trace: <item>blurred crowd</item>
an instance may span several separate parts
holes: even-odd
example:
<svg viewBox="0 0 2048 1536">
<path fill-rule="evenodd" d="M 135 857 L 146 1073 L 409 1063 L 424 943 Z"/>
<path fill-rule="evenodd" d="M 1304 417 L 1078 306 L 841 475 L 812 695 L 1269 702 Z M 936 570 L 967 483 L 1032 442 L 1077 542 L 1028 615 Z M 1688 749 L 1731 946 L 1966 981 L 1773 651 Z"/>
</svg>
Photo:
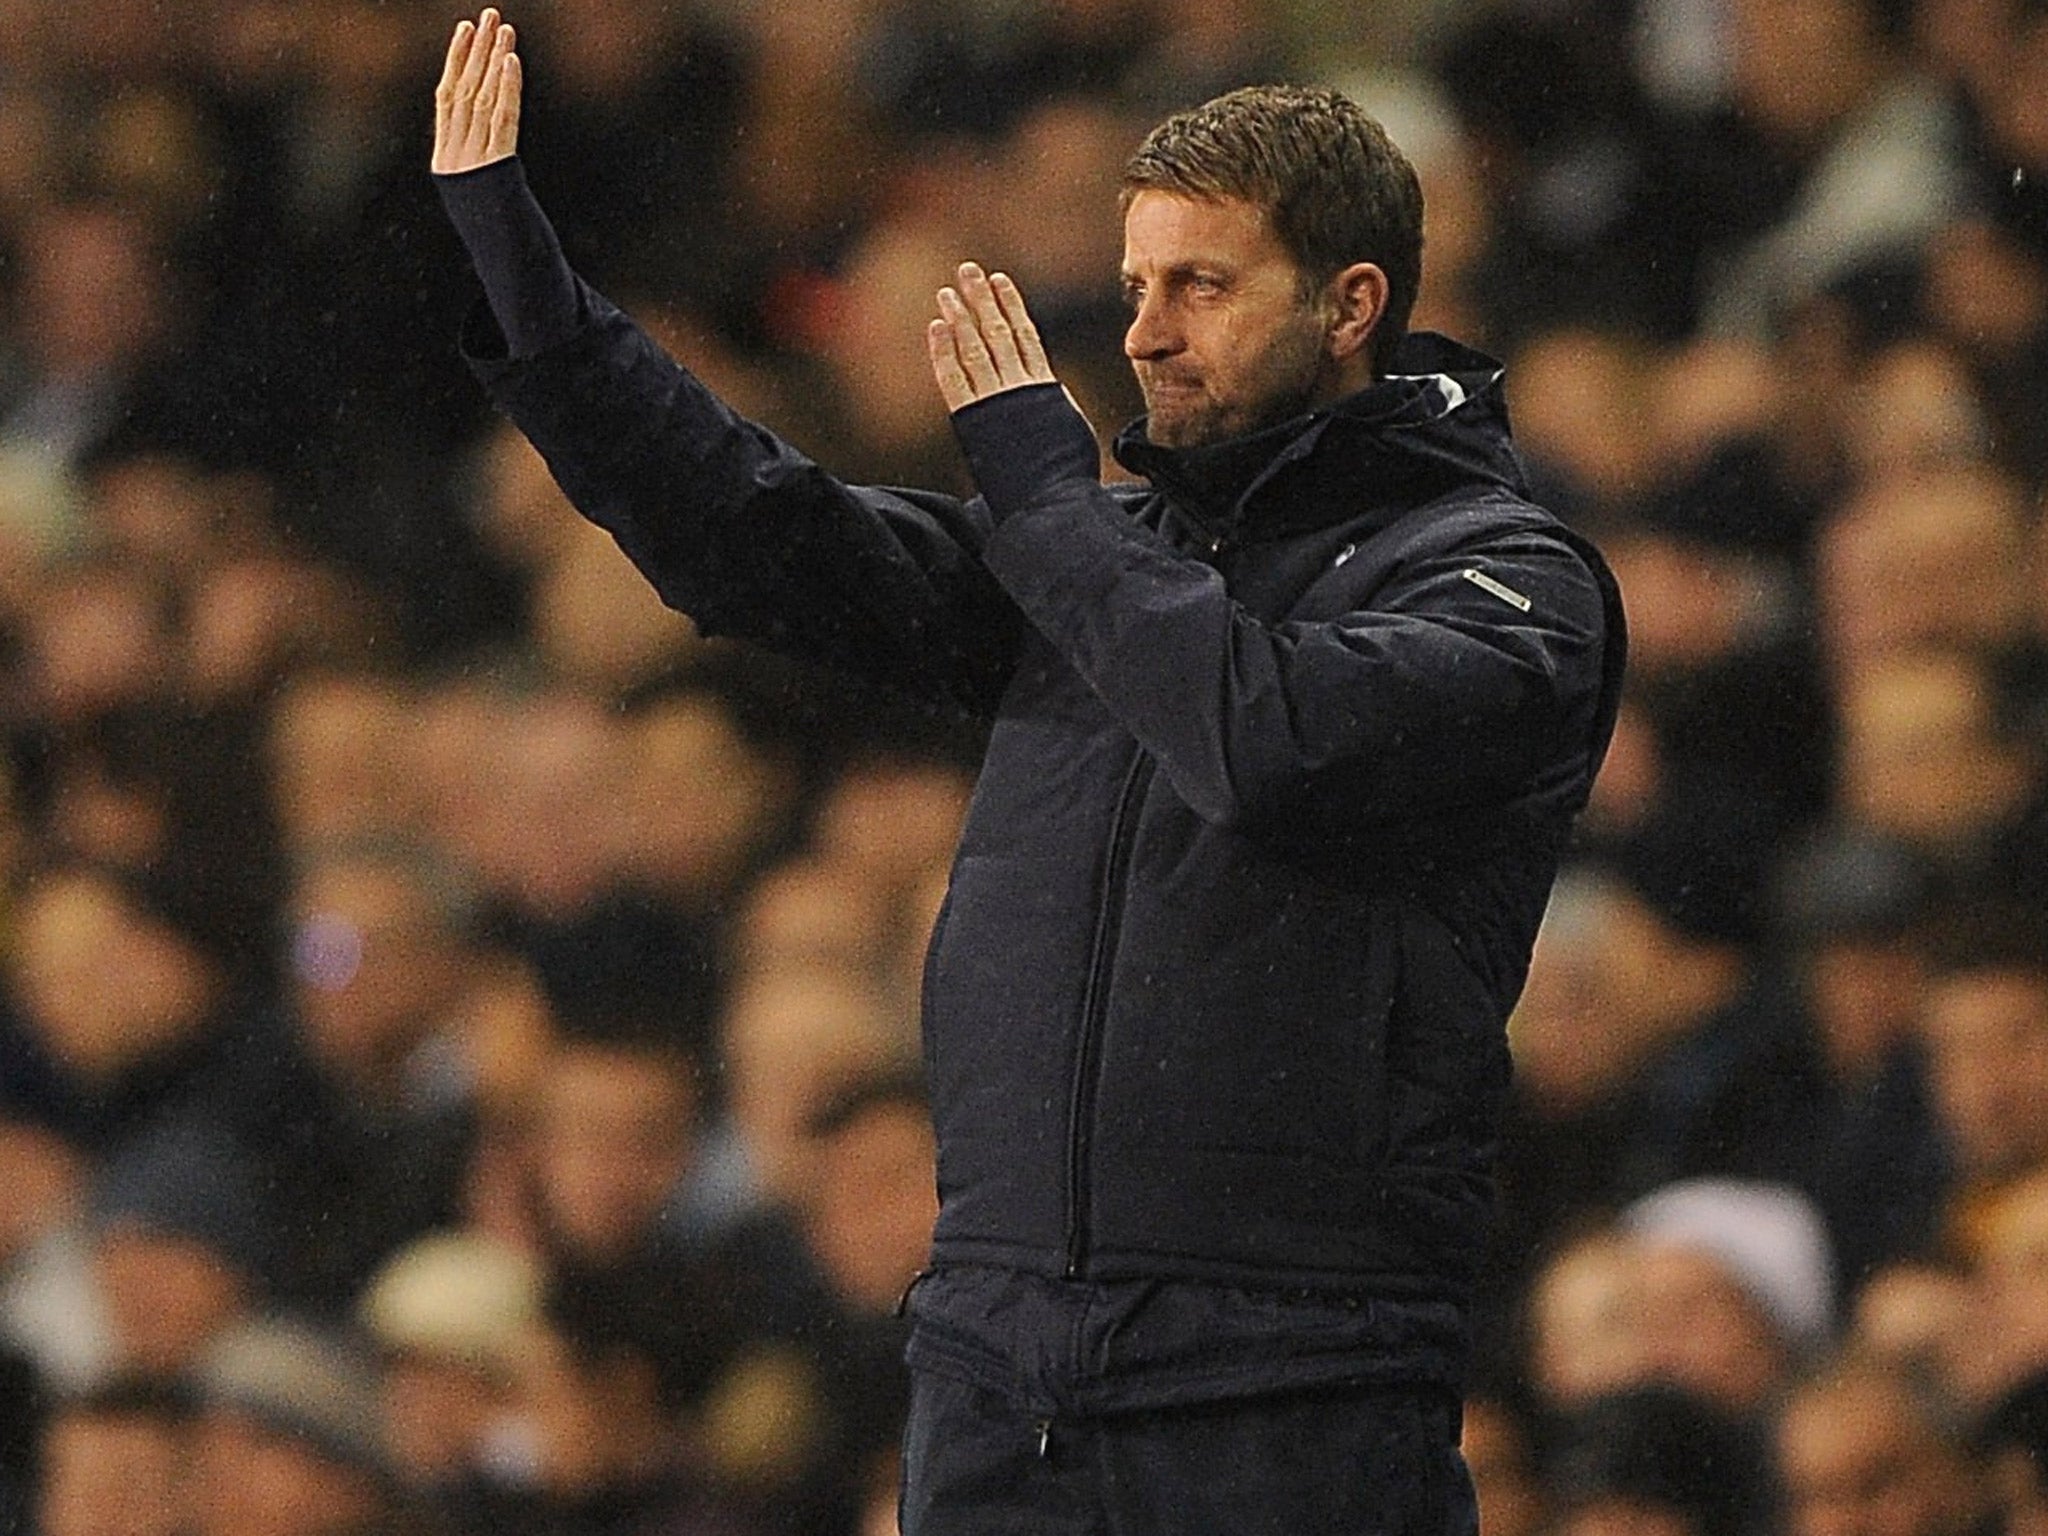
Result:
<svg viewBox="0 0 2048 1536">
<path fill-rule="evenodd" d="M 425 176 L 430 94 L 454 11 L 418 0 L 0 0 L 0 1531 L 63 1535 L 877 1536 L 894 1530 L 892 1449 L 905 1394 L 895 1299 L 919 1269 L 935 1201 L 916 1032 L 918 972 L 973 773 L 973 727 L 808 667 L 699 639 L 562 500 L 534 455 L 486 411 L 453 346 L 474 289 Z M 850 478 L 965 489 L 920 343 L 933 289 L 968 254 L 1014 272 L 1090 419 L 1112 431 L 1137 409 L 1119 350 L 1117 167 L 1150 121 L 1236 83 L 1287 77 L 1339 85 L 1381 115 L 1418 164 L 1430 204 L 1418 319 L 1503 356 L 1521 443 L 1544 500 L 1607 548 L 1630 602 L 1634 672 L 1617 739 L 1511 1024 L 1519 1071 L 1466 1440 L 1488 1536 L 2048 1533 L 2048 7 L 2039 0 L 1506 0 L 1328 9 L 1248 0 L 526 0 L 524 160 L 576 263 L 734 402 Z"/>
</svg>

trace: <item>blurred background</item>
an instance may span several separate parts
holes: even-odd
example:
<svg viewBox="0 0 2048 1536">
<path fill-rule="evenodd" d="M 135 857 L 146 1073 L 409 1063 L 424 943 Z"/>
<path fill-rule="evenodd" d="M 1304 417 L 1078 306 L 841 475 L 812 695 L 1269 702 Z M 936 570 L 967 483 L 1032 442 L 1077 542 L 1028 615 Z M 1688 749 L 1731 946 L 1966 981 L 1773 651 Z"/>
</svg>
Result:
<svg viewBox="0 0 2048 1536">
<path fill-rule="evenodd" d="M 455 12 L 437 0 L 0 0 L 0 1532 L 290 1536 L 377 1532 L 885 1536 L 904 1386 L 893 1301 L 921 1264 L 934 1196 L 915 1030 L 918 971 L 976 759 L 973 731 L 911 703 L 696 637 L 575 514 L 462 370 L 453 337 L 475 290 L 426 177 L 431 91 Z M 1430 207 L 1419 323 L 1494 350 L 1542 497 L 1611 553 L 1632 609 L 1634 672 L 1618 735 L 1512 1026 L 1520 1070 L 1467 1442 L 1488 1535 L 2048 1532 L 2048 156 L 2048 7 L 2036 0 L 978 0 L 526 0 L 515 12 L 530 81 L 522 155 L 577 264 L 730 399 L 851 479 L 965 488 L 921 346 L 932 290 L 968 254 L 1015 272 L 1089 416 L 1111 431 L 1137 409 L 1118 346 L 1116 170 L 1151 121 L 1235 84 L 1288 77 L 1338 85 L 1380 114 L 1420 167 Z"/>
</svg>

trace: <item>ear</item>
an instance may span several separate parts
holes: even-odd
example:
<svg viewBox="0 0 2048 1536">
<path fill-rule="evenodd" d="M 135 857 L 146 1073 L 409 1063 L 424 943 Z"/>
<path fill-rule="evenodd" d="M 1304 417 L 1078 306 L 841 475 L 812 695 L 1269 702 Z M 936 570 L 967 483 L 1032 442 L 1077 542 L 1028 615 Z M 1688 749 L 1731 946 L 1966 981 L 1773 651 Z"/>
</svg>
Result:
<svg viewBox="0 0 2048 1536">
<path fill-rule="evenodd" d="M 1333 361 L 1341 366 L 1371 358 L 1372 342 L 1389 302 L 1390 282 L 1381 266 L 1363 261 L 1345 268 L 1332 278 L 1326 292 L 1329 320 L 1327 345 Z"/>
</svg>

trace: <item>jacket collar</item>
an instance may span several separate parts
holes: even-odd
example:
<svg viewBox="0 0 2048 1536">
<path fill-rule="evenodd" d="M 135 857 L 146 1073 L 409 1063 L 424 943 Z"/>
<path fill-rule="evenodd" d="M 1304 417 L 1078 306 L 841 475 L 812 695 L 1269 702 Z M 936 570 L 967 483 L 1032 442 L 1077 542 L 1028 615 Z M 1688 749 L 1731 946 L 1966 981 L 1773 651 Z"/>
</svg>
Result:
<svg viewBox="0 0 2048 1536">
<path fill-rule="evenodd" d="M 1216 538 L 1286 533 L 1354 514 L 1365 505 L 1398 500 L 1405 504 L 1461 481 L 1492 481 L 1521 493 L 1527 488 L 1512 444 L 1500 383 L 1502 369 L 1492 358 L 1432 332 L 1406 336 L 1390 361 L 1389 372 L 1352 396 L 1251 434 L 1189 449 L 1169 449 L 1150 442 L 1143 417 L 1120 433 L 1113 450 L 1121 465 L 1148 479 L 1183 512 Z M 1286 496 L 1263 494 L 1284 479 Z"/>
</svg>

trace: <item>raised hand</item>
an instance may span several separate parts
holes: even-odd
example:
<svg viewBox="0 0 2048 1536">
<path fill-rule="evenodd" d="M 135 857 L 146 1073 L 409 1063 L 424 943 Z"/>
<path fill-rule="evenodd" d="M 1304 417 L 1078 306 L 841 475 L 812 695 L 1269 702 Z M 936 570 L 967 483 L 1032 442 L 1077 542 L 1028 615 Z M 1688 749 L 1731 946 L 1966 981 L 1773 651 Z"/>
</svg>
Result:
<svg viewBox="0 0 2048 1536">
<path fill-rule="evenodd" d="M 474 22 L 464 18 L 454 29 L 435 96 L 436 112 L 432 172 L 448 174 L 471 170 L 511 156 L 516 152 L 521 94 L 521 68 L 513 26 L 503 23 L 497 9 L 486 7 Z"/>
<path fill-rule="evenodd" d="M 932 370 L 949 412 L 1000 391 L 1054 380 L 1040 337 L 1014 282 L 1003 272 L 988 277 L 977 264 L 969 262 L 958 267 L 958 288 L 947 286 L 938 291 L 939 317 L 929 323 L 927 337 Z"/>
</svg>

